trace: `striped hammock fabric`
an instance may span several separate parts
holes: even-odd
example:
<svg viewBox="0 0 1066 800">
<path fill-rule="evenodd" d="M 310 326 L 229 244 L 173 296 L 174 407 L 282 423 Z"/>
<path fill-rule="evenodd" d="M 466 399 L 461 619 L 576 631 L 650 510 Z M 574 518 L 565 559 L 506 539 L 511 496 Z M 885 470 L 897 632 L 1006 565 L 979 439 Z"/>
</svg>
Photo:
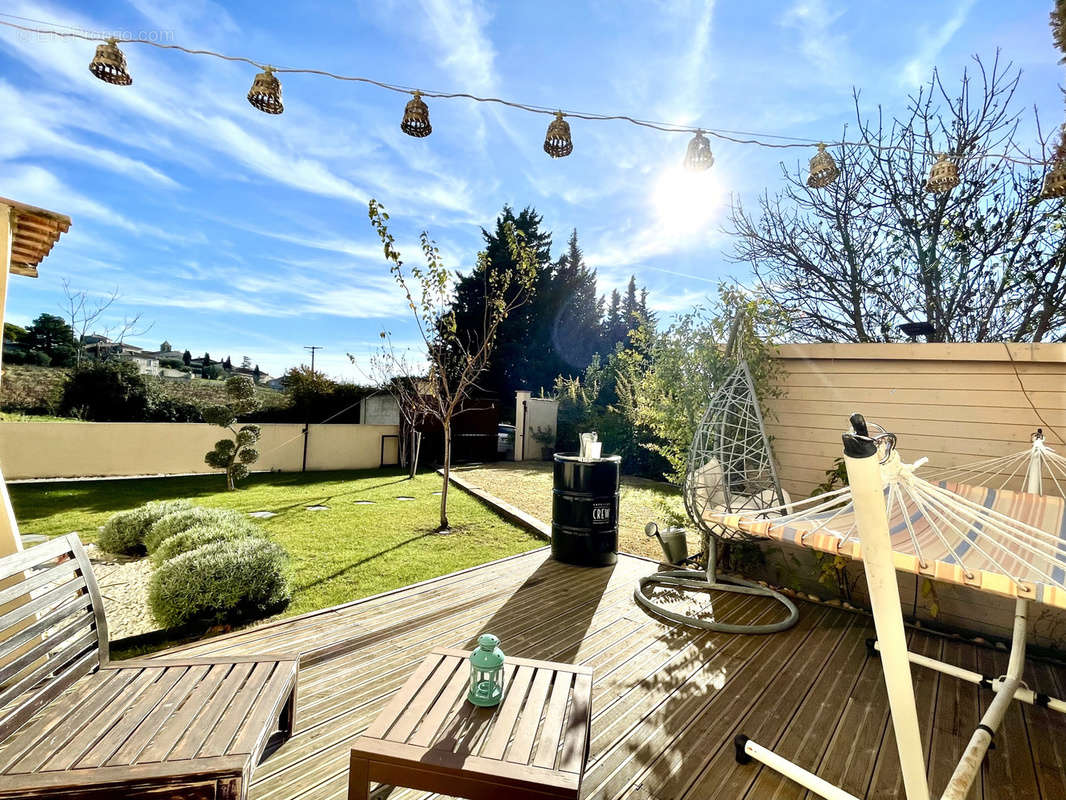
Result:
<svg viewBox="0 0 1066 800">
<path fill-rule="evenodd" d="M 882 469 L 895 569 L 1008 597 L 1026 599 L 1066 609 L 1066 505 L 1062 497 L 988 488 L 946 481 L 931 483 L 913 474 L 916 466 L 901 464 L 896 452 Z M 716 515 L 716 521 L 725 527 L 752 535 L 861 561 L 862 550 L 849 489 L 845 488 L 786 506 L 768 510 Z"/>
</svg>

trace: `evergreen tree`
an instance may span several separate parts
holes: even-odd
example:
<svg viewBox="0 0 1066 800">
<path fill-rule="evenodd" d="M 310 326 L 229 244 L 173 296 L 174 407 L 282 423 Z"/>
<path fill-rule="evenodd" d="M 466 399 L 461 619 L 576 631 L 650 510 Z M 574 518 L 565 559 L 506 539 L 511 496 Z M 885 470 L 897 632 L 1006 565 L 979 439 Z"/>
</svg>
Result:
<svg viewBox="0 0 1066 800">
<path fill-rule="evenodd" d="M 585 265 L 582 252 L 578 244 L 577 232 L 574 228 L 568 242 L 568 250 L 556 263 L 550 294 L 542 305 L 552 321 L 550 361 L 556 362 L 544 365 L 552 371 L 552 382 L 559 375 L 580 375 L 591 362 L 593 355 L 601 350 L 600 322 L 603 314 L 603 301 L 598 298 L 596 290 L 596 273 Z"/>
<path fill-rule="evenodd" d="M 202 359 L 202 364 L 205 368 L 209 366 L 213 363 L 209 354 L 209 353 L 205 352 Z"/>
<path fill-rule="evenodd" d="M 627 331 L 638 326 L 640 320 L 639 313 L 639 304 L 637 298 L 637 289 L 634 275 L 631 275 L 627 288 L 623 306 L 623 317 Z"/>
<path fill-rule="evenodd" d="M 190 366 L 192 359 L 191 352 L 187 349 L 183 352 L 182 360 L 185 366 Z"/>
<path fill-rule="evenodd" d="M 223 363 L 223 366 L 226 371 L 232 371 L 232 364 L 231 360 L 229 356 L 227 356 Z"/>
<path fill-rule="evenodd" d="M 613 289 L 611 295 L 610 304 L 602 328 L 602 337 L 604 348 L 608 354 L 614 352 L 617 343 L 624 343 L 627 329 L 625 324 L 621 306 L 621 296 L 617 289 Z"/>
<path fill-rule="evenodd" d="M 495 349 L 486 370 L 479 378 L 478 384 L 483 391 L 507 399 L 519 388 L 539 388 L 537 366 L 542 362 L 544 353 L 535 331 L 539 326 L 539 312 L 535 299 L 544 295 L 551 281 L 552 266 L 550 262 L 551 233 L 540 231 L 541 217 L 531 208 L 526 208 L 517 215 L 506 205 L 498 218 L 493 233 L 482 228 L 486 257 L 482 263 L 468 274 L 459 277 L 453 304 L 456 326 L 462 345 L 474 344 L 484 328 L 486 290 L 494 277 L 489 272 L 498 270 L 502 275 L 513 271 L 516 266 L 514 256 L 507 242 L 505 228 L 510 223 L 535 254 L 536 272 L 527 300 L 499 324 Z M 549 377 L 543 385 L 550 386 L 554 377 Z"/>
<path fill-rule="evenodd" d="M 255 383 L 259 384 L 261 377 L 261 372 L 258 364 L 256 364 L 253 371 L 253 375 Z"/>
</svg>

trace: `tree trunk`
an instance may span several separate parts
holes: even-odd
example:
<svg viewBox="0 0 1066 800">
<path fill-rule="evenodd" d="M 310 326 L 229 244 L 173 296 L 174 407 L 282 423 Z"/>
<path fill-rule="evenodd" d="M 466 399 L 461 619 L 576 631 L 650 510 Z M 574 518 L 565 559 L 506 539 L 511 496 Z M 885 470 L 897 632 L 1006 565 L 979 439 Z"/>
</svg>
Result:
<svg viewBox="0 0 1066 800">
<path fill-rule="evenodd" d="M 447 505 L 450 471 L 452 437 L 450 421 L 445 421 L 443 425 L 444 445 L 443 481 L 441 494 L 440 517 L 440 525 L 438 530 L 443 532 L 449 529 L 449 523 L 447 513 Z"/>
</svg>

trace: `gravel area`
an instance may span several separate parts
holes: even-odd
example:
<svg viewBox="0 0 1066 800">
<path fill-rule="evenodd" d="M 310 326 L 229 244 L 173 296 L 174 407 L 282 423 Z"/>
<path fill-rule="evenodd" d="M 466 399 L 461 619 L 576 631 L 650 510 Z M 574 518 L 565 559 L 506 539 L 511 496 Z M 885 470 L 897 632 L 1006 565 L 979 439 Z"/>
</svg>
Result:
<svg viewBox="0 0 1066 800">
<path fill-rule="evenodd" d="M 466 480 L 540 520 L 550 524 L 552 515 L 552 463 L 527 461 L 523 462 L 498 462 L 467 467 L 463 466 L 452 468 Z M 667 509 L 683 516 L 684 511 L 680 493 L 671 484 L 623 475 L 620 497 L 619 551 L 660 559 L 663 554 L 658 542 L 645 536 L 644 527 L 648 521 L 656 521 L 663 529 L 666 525 Z M 700 546 L 699 536 L 689 533 L 689 552 L 696 553 Z"/>
<path fill-rule="evenodd" d="M 151 563 L 148 558 L 134 558 L 107 553 L 90 543 L 86 548 L 103 597 L 110 641 L 159 629 L 148 609 L 147 602 Z"/>
</svg>

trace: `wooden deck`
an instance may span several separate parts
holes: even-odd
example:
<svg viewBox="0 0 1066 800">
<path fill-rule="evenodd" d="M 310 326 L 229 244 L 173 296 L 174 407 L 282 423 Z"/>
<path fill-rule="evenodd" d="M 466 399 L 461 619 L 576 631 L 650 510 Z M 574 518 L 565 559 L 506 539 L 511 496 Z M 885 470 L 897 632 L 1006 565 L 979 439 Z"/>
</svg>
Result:
<svg viewBox="0 0 1066 800">
<path fill-rule="evenodd" d="M 478 633 L 495 632 L 509 655 L 584 664 L 594 669 L 591 753 L 583 798 L 650 800 L 782 800 L 805 797 L 803 790 L 755 764 L 741 767 L 734 762 L 733 736 L 742 732 L 862 797 L 883 799 L 903 797 L 879 661 L 868 658 L 864 640 L 872 635 L 872 622 L 864 615 L 803 603 L 798 626 L 771 636 L 742 636 L 693 631 L 659 621 L 638 608 L 631 596 L 637 577 L 657 569 L 650 561 L 622 555 L 614 568 L 581 569 L 558 564 L 542 549 L 352 604 L 198 643 L 181 651 L 195 655 L 301 651 L 304 655 L 299 687 L 296 735 L 267 757 L 257 769 L 250 797 L 258 800 L 345 798 L 350 741 L 364 730 L 431 647 L 473 647 Z M 1066 797 L 1066 719 L 1045 709 L 1013 705 L 971 797 L 980 800 L 1061 800 Z M 917 668 L 914 673 L 933 792 L 939 795 L 990 694 L 955 679 Z M 1006 654 L 912 631 L 912 649 L 989 673 L 1006 668 Z M 752 621 L 772 619 L 778 612 L 766 599 L 720 594 L 715 603 L 719 616 Z M 1035 689 L 1066 697 L 1066 669 L 1034 662 L 1026 678 Z M 377 792 L 394 800 L 427 797 L 424 793 L 398 789 Z"/>
</svg>

